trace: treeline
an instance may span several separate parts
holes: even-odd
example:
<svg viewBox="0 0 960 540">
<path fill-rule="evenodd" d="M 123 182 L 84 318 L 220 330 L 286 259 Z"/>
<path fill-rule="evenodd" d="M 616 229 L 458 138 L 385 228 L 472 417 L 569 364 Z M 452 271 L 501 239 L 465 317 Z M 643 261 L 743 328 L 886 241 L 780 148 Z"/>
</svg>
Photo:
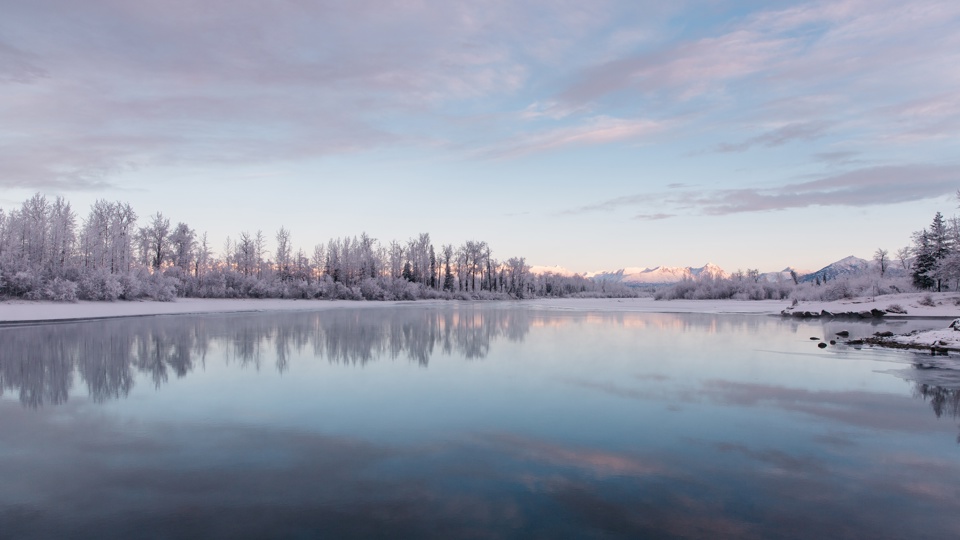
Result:
<svg viewBox="0 0 960 540">
<path fill-rule="evenodd" d="M 789 277 L 779 275 L 771 281 L 755 270 L 724 277 L 709 275 L 687 280 L 659 290 L 655 294 L 656 299 L 712 299 L 771 300 L 790 299 L 812 301 L 827 301 L 871 295 L 879 295 L 926 290 L 960 290 L 960 217 L 945 219 L 941 212 L 936 212 L 929 226 L 912 234 L 913 244 L 899 249 L 892 258 L 886 249 L 877 249 L 873 256 L 872 267 L 866 272 L 829 278 L 826 274 L 819 274 L 811 281 L 804 281 L 792 271 Z"/>
<path fill-rule="evenodd" d="M 0 210 L 0 297 L 60 301 L 153 299 L 167 301 L 180 297 L 225 298 L 313 298 L 366 300 L 467 299 L 499 299 L 544 296 L 634 296 L 630 288 L 607 283 L 595 283 L 580 276 L 533 275 L 522 256 L 499 261 L 485 241 L 467 241 L 458 247 L 450 244 L 435 247 L 426 232 L 405 242 L 392 241 L 385 245 L 368 236 L 335 238 L 314 246 L 310 252 L 294 245 L 291 232 L 283 227 L 270 239 L 261 231 L 240 233 L 234 238 L 227 238 L 219 254 L 215 253 L 206 233 L 199 234 L 185 222 L 173 223 L 160 212 L 141 222 L 130 204 L 100 200 L 93 204 L 85 218 L 78 218 L 68 201 L 60 197 L 51 200 L 38 193 L 11 211 Z"/>
</svg>

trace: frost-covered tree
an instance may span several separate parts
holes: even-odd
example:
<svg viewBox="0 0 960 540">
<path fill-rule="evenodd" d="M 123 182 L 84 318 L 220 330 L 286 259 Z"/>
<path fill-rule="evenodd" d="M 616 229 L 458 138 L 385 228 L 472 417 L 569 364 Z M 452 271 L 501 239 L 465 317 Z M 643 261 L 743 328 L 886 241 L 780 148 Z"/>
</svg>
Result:
<svg viewBox="0 0 960 540">
<path fill-rule="evenodd" d="M 277 248 L 276 249 L 276 261 L 277 269 L 280 275 L 281 279 L 286 279 L 290 276 L 291 252 L 292 251 L 289 231 L 282 226 L 278 231 L 276 235 Z"/>
<path fill-rule="evenodd" d="M 881 248 L 878 248 L 875 252 L 873 258 L 877 264 L 878 268 L 881 278 L 883 277 L 887 270 L 889 263 L 888 255 L 888 251 Z"/>
<path fill-rule="evenodd" d="M 906 246 L 899 249 L 896 254 L 897 258 L 901 264 L 901 268 L 905 271 L 909 271 L 911 268 L 910 260 L 912 256 L 912 250 L 911 246 Z"/>
<path fill-rule="evenodd" d="M 923 289 L 935 288 L 940 292 L 945 278 L 949 279 L 950 270 L 949 265 L 942 264 L 955 248 L 942 213 L 937 212 L 928 228 L 914 233 L 914 243 L 913 252 L 915 259 L 912 275 L 914 286 Z"/>
<path fill-rule="evenodd" d="M 193 259 L 194 263 L 193 273 L 202 286 L 202 277 L 208 266 L 212 255 L 208 239 L 208 235 L 205 231 L 196 245 Z"/>
<path fill-rule="evenodd" d="M 151 268 L 155 270 L 159 270 L 169 255 L 169 247 L 170 223 L 169 219 L 164 217 L 161 212 L 157 212 L 155 215 L 151 216 L 151 220 L 148 226 L 140 229 L 141 243 L 142 248 L 146 249 L 146 258 Z"/>
<path fill-rule="evenodd" d="M 931 275 L 936 267 L 937 259 L 934 257 L 928 232 L 925 228 L 924 230 L 914 233 L 914 242 L 913 253 L 915 257 L 915 261 L 913 267 L 912 278 L 914 286 L 920 289 L 930 289 L 935 285 L 935 281 Z"/>
<path fill-rule="evenodd" d="M 170 246 L 170 259 L 173 265 L 181 269 L 186 273 L 190 273 L 195 254 L 196 242 L 196 232 L 186 224 L 180 221 L 169 238 Z"/>
</svg>

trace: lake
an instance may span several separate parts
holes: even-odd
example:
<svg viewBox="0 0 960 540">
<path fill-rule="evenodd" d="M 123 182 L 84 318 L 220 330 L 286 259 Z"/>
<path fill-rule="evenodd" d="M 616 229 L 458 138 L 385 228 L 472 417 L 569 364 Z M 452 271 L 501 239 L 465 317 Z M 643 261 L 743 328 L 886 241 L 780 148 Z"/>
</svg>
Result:
<svg viewBox="0 0 960 540">
<path fill-rule="evenodd" d="M 0 538 L 644 538 L 960 538 L 960 362 L 954 357 L 834 345 L 820 350 L 812 337 L 829 340 L 841 329 L 860 337 L 878 331 L 946 327 L 947 321 L 889 321 L 879 325 L 849 321 L 803 321 L 758 315 L 603 313 L 532 309 L 521 303 L 466 303 L 440 307 L 415 305 L 316 312 L 150 317 L 0 327 Z"/>
</svg>

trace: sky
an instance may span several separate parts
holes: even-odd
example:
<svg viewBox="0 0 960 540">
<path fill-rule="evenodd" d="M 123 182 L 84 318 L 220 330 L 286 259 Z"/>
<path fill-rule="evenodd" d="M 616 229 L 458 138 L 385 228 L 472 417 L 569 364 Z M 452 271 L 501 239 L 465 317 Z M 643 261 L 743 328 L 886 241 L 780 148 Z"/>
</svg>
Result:
<svg viewBox="0 0 960 540">
<path fill-rule="evenodd" d="M 214 247 L 244 231 L 262 230 L 271 240 L 281 226 L 307 251 L 326 239 L 365 232 L 385 243 L 429 232 L 435 244 L 487 241 L 498 259 L 523 255 L 531 265 L 558 265 L 577 272 L 648 266 L 700 266 L 709 261 L 728 269 L 815 269 L 852 254 L 868 259 L 878 247 L 896 252 L 939 211 L 954 215 L 960 172 L 960 2 L 935 0 L 729 1 L 402 0 L 377 2 L 212 0 L 0 0 L 0 207 L 12 208 L 36 192 L 67 198 L 82 218 L 96 199 L 130 202 L 142 219 L 157 212 L 209 235 Z"/>
</svg>

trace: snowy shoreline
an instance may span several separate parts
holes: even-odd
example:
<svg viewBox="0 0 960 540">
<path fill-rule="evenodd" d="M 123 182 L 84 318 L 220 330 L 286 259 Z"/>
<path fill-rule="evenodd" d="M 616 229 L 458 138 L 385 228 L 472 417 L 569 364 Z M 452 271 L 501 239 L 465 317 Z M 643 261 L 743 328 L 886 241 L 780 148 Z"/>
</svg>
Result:
<svg viewBox="0 0 960 540">
<path fill-rule="evenodd" d="M 860 297 L 833 301 L 801 301 L 795 306 L 790 306 L 789 312 L 798 313 L 804 312 L 817 313 L 826 312 L 836 314 L 857 313 L 867 311 L 878 310 L 886 312 L 885 318 L 939 318 L 950 319 L 960 317 L 960 294 L 953 292 L 948 293 L 907 293 Z"/>
<path fill-rule="evenodd" d="M 0 302 L 0 324 L 65 321 L 141 316 L 258 312 L 285 311 L 323 311 L 337 309 L 360 309 L 395 306 L 444 306 L 470 304 L 493 305 L 563 311 L 588 311 L 652 313 L 756 314 L 775 315 L 790 304 L 784 301 L 686 300 L 656 301 L 651 298 L 623 298 L 599 299 L 577 298 L 537 299 L 514 301 L 449 301 L 443 300 L 383 301 L 261 299 L 211 299 L 181 298 L 174 302 L 136 301 L 56 303 L 57 302 L 12 300 Z"/>
<path fill-rule="evenodd" d="M 437 300 L 402 301 L 302 300 L 284 299 L 213 299 L 181 298 L 174 302 L 136 301 L 59 303 L 55 302 L 14 300 L 0 301 L 0 326 L 10 326 L 130 317 L 268 312 L 313 312 L 348 309 L 363 309 L 401 306 L 414 307 L 437 307 L 467 305 L 485 305 L 519 309 L 583 312 L 601 312 L 718 314 L 745 314 L 769 316 L 779 315 L 788 308 L 798 311 L 841 313 L 876 309 L 885 310 L 893 304 L 900 305 L 907 313 L 890 313 L 883 317 L 888 319 L 935 318 L 951 319 L 960 318 L 960 295 L 954 293 L 924 294 L 919 292 L 825 302 L 801 302 L 793 307 L 789 301 L 709 300 L 655 300 L 651 298 L 546 298 L 512 301 L 459 301 Z M 960 331 L 947 328 L 910 334 L 868 338 L 859 342 L 881 347 L 911 349 L 933 349 L 943 351 L 960 351 Z M 927 296 L 931 297 L 933 305 L 928 305 Z"/>
<path fill-rule="evenodd" d="M 469 304 L 495 305 L 547 310 L 658 313 L 742 314 L 775 315 L 792 305 L 789 301 L 709 300 L 656 300 L 648 297 L 638 298 L 545 298 L 515 301 L 447 301 L 443 300 L 393 301 L 307 300 L 261 299 L 212 299 L 182 298 L 172 302 L 136 301 L 56 303 L 57 302 L 12 300 L 0 302 L 0 324 L 64 321 L 139 316 L 285 311 L 323 311 L 335 309 L 359 309 L 405 305 L 410 306 L 443 306 Z M 799 310 L 839 312 L 878 309 L 886 309 L 896 303 L 908 313 L 889 313 L 890 318 L 918 318 L 922 317 L 951 318 L 960 317 L 960 296 L 956 293 L 936 293 L 931 296 L 934 306 L 923 305 L 925 293 L 910 293 L 869 298 L 849 299 L 831 302 L 800 302 L 794 309 Z"/>
</svg>

